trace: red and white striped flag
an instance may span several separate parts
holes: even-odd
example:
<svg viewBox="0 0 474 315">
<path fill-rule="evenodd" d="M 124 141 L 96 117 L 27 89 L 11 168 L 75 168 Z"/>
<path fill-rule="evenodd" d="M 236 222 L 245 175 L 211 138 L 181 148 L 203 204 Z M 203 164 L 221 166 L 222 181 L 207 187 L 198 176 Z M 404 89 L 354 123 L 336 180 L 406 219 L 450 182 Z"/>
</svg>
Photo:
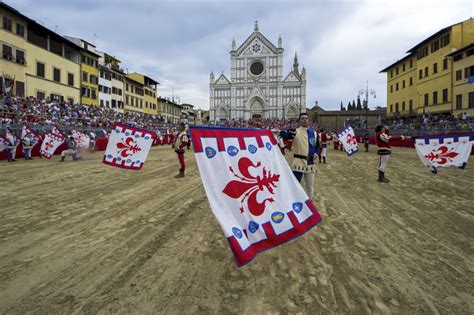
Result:
<svg viewBox="0 0 474 315">
<path fill-rule="evenodd" d="M 196 160 L 211 208 L 228 240 L 238 266 L 248 263 L 260 252 L 275 247 L 303 234 L 322 220 L 315 207 L 291 171 L 279 148 L 276 140 L 270 130 L 211 128 L 203 128 L 193 127 L 191 131 Z"/>
<path fill-rule="evenodd" d="M 124 125 L 119 123 L 115 123 L 106 148 L 103 159 L 103 163 L 109 165 L 121 168 L 136 170 L 141 169 L 146 159 L 154 138 L 157 137 L 155 133 L 141 129 Z"/>
</svg>

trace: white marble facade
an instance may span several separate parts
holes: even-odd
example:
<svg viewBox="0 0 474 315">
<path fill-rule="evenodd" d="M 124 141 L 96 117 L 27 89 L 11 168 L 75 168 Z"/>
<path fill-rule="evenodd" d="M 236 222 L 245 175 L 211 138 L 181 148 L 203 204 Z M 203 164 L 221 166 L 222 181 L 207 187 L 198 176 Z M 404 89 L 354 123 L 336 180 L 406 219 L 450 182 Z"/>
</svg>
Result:
<svg viewBox="0 0 474 315">
<path fill-rule="evenodd" d="M 254 32 L 237 48 L 234 40 L 232 41 L 231 56 L 231 74 L 230 79 L 223 73 L 216 79 L 214 72 L 210 73 L 210 121 L 216 121 L 227 119 L 274 118 L 293 118 L 306 111 L 306 71 L 304 66 L 300 72 L 296 53 L 291 71 L 283 77 L 283 50 L 281 35 L 278 40 L 278 48 L 259 32 L 258 22 L 255 22 Z"/>
</svg>

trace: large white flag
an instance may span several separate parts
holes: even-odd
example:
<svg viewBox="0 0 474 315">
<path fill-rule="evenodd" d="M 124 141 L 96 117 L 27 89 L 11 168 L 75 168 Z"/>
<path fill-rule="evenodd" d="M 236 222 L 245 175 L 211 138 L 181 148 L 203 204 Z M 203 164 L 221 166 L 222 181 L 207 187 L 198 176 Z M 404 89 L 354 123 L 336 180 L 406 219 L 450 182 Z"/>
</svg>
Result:
<svg viewBox="0 0 474 315">
<path fill-rule="evenodd" d="M 359 151 L 356 137 L 354 132 L 351 126 L 349 126 L 336 133 L 340 142 L 342 143 L 345 150 L 348 156 L 350 156 L 355 153 Z"/>
<path fill-rule="evenodd" d="M 65 140 L 65 138 L 59 135 L 50 132 L 45 135 L 45 136 L 43 141 L 41 145 L 40 152 L 41 155 L 49 159 L 53 156 L 56 150 Z"/>
<path fill-rule="evenodd" d="M 436 136 L 431 136 L 417 137 L 415 140 L 415 145 L 418 156 L 424 165 L 430 169 L 432 173 L 437 173 L 437 168 L 442 167 L 457 167 L 463 169 L 467 164 L 472 148 L 474 141 L 474 133 L 469 133 L 465 134 L 455 134 Z"/>
<path fill-rule="evenodd" d="M 211 128 L 203 128 L 193 127 L 191 131 L 195 155 L 205 189 L 211 208 L 228 240 L 238 266 L 246 264 L 260 252 L 286 242 L 306 232 L 321 221 L 320 215 L 291 171 L 279 148 L 275 139 L 270 130 Z"/>
<path fill-rule="evenodd" d="M 146 159 L 154 138 L 157 137 L 155 133 L 141 129 L 124 125 L 119 123 L 115 123 L 109 139 L 103 159 L 103 163 L 109 165 L 121 168 L 137 170 L 141 169 Z"/>
<path fill-rule="evenodd" d="M 88 149 L 90 145 L 90 137 L 85 134 L 80 132 L 73 129 L 72 131 L 72 135 L 77 144 L 77 147 L 80 148 Z"/>
</svg>

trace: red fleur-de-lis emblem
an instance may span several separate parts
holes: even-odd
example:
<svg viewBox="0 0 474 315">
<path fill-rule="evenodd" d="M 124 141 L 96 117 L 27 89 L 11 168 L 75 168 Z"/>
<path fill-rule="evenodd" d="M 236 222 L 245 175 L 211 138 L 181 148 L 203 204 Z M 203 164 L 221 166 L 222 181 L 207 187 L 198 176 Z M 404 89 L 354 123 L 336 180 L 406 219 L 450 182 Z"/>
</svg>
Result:
<svg viewBox="0 0 474 315">
<path fill-rule="evenodd" d="M 452 159 L 459 155 L 459 153 L 455 152 L 453 147 L 450 151 L 447 146 L 442 146 L 438 149 L 434 149 L 429 153 L 425 155 L 426 156 L 424 157 L 433 162 L 441 165 L 445 164 L 449 161 L 452 162 Z"/>
<path fill-rule="evenodd" d="M 54 145 L 54 141 L 52 140 L 48 140 L 50 141 L 46 142 L 45 147 L 45 151 L 49 151 Z"/>
<path fill-rule="evenodd" d="M 118 151 L 122 158 L 125 158 L 134 154 L 140 151 L 141 151 L 141 149 L 137 142 L 131 137 L 129 137 L 124 140 L 122 137 L 122 142 L 117 143 L 117 147 Z"/>
<path fill-rule="evenodd" d="M 347 143 L 353 145 L 357 145 L 357 142 L 356 137 L 351 134 L 347 134 Z"/>
<path fill-rule="evenodd" d="M 254 176 L 250 174 L 249 167 L 258 168 L 262 165 L 258 161 L 255 165 L 249 158 L 243 157 L 238 161 L 238 168 L 241 175 L 236 174 L 231 166 L 229 168 L 230 172 L 240 180 L 231 180 L 226 186 L 223 191 L 225 194 L 234 199 L 240 199 L 241 204 L 240 211 L 244 212 L 243 204 L 247 202 L 247 207 L 250 213 L 255 216 L 259 216 L 264 213 L 267 201 L 268 203 L 274 202 L 274 198 L 265 198 L 262 202 L 258 202 L 257 195 L 265 189 L 271 194 L 274 195 L 275 193 L 273 189 L 276 188 L 276 184 L 279 180 L 280 175 L 271 173 L 271 171 L 267 172 L 266 168 L 263 166 L 262 176 Z"/>
</svg>

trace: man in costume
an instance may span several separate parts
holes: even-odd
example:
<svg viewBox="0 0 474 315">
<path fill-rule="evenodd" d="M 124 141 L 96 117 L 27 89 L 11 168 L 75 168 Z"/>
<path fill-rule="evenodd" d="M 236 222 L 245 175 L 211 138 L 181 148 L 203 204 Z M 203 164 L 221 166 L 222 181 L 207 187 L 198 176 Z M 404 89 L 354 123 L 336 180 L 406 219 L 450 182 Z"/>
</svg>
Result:
<svg viewBox="0 0 474 315">
<path fill-rule="evenodd" d="M 363 141 L 365 149 L 365 152 L 368 152 L 369 148 L 369 135 L 367 132 L 364 136 Z"/>
<path fill-rule="evenodd" d="M 23 153 L 25 160 L 32 160 L 31 155 L 32 141 L 32 137 L 30 133 L 28 133 L 23 137 L 22 141 Z"/>
<path fill-rule="evenodd" d="M 331 136 L 327 134 L 324 130 L 325 129 L 320 129 L 320 133 L 319 133 L 321 148 L 320 146 L 319 157 L 319 163 L 321 163 L 321 159 L 323 160 L 323 164 L 326 164 L 327 150 L 328 139 L 329 140 L 331 140 Z"/>
<path fill-rule="evenodd" d="M 174 147 L 176 154 L 177 152 L 180 167 L 179 170 L 179 174 L 174 177 L 176 178 L 181 178 L 185 177 L 185 164 L 184 157 L 185 149 L 189 142 L 189 139 L 186 132 L 185 124 L 180 124 L 178 127 L 178 133 L 176 137 L 175 138 Z"/>
<path fill-rule="evenodd" d="M 66 142 L 68 149 L 61 152 L 61 158 L 60 162 L 64 162 L 65 160 L 66 155 L 71 155 L 73 160 L 74 161 L 82 159 L 82 157 L 78 157 L 77 154 L 77 143 L 74 139 L 72 134 L 69 134 L 67 139 Z"/>
<path fill-rule="evenodd" d="M 391 152 L 391 147 L 389 142 L 391 137 L 390 138 L 388 127 L 381 125 L 377 125 L 375 129 L 376 133 L 376 139 L 375 137 L 377 148 L 377 153 L 380 157 L 379 167 L 378 168 L 379 174 L 378 181 L 387 183 L 390 181 L 385 176 L 385 171 Z"/>
<path fill-rule="evenodd" d="M 307 113 L 300 113 L 299 120 L 300 127 L 292 132 L 288 132 L 282 135 L 288 140 L 292 139 L 293 162 L 292 163 L 291 168 L 296 178 L 300 183 L 303 177 L 304 178 L 308 196 L 312 200 L 314 189 L 314 180 L 315 170 L 314 159 L 319 151 L 319 143 L 318 134 L 311 128 L 309 128 L 309 117 Z"/>
</svg>

